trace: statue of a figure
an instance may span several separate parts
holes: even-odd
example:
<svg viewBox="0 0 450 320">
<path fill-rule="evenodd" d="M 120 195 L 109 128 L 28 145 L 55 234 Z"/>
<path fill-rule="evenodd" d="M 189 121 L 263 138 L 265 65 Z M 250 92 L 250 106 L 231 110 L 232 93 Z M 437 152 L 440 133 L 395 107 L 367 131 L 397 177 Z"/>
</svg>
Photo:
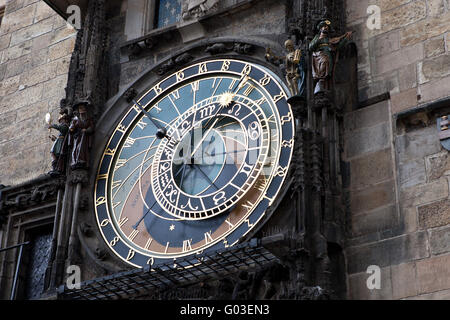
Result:
<svg viewBox="0 0 450 320">
<path fill-rule="evenodd" d="M 319 32 L 310 43 L 309 49 L 312 53 L 312 75 L 314 82 L 314 94 L 322 92 L 324 93 L 329 92 L 332 88 L 335 67 L 337 60 L 337 52 L 347 44 L 351 37 L 352 32 L 348 32 L 339 37 L 329 38 L 330 27 L 331 23 L 329 20 L 324 20 L 319 23 L 318 28 Z"/>
<path fill-rule="evenodd" d="M 87 110 L 87 103 L 83 102 L 78 104 L 78 115 L 74 117 L 70 125 L 69 130 L 69 145 L 72 149 L 71 165 L 72 169 L 87 168 L 89 164 L 89 157 L 90 149 L 92 145 L 92 134 L 94 131 L 94 124 L 92 120 L 88 115 Z"/>
<path fill-rule="evenodd" d="M 59 131 L 59 136 L 57 137 L 54 135 L 50 136 L 51 140 L 54 141 L 53 145 L 50 152 L 52 157 L 52 171 L 48 172 L 52 175 L 56 175 L 63 174 L 65 170 L 65 158 L 67 150 L 67 135 L 69 131 L 69 116 L 65 113 L 59 117 L 58 122 L 60 124 L 49 124 L 48 129 L 55 129 Z"/>
<path fill-rule="evenodd" d="M 283 63 L 285 68 L 286 76 L 286 81 L 290 90 L 291 94 L 290 100 L 295 99 L 305 99 L 305 93 L 306 95 L 305 87 L 306 83 L 305 70 L 305 59 L 300 49 L 295 49 L 293 41 L 289 39 L 285 42 L 285 46 L 287 53 L 285 57 L 280 57 L 273 54 L 270 48 L 267 49 L 266 54 L 266 59 L 274 63 Z"/>
</svg>

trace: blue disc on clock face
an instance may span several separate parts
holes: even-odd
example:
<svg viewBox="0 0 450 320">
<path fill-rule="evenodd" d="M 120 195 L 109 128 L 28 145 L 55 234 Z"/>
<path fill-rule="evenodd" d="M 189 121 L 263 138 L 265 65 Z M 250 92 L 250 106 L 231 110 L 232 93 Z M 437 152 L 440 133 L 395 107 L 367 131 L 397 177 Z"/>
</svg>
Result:
<svg viewBox="0 0 450 320">
<path fill-rule="evenodd" d="M 200 254 L 206 250 L 223 249 L 234 245 L 259 223 L 278 194 L 286 177 L 292 157 L 294 137 L 294 117 L 286 100 L 288 91 L 279 78 L 267 68 L 253 63 L 230 59 L 217 59 L 197 63 L 176 72 L 155 84 L 130 105 L 116 127 L 107 144 L 98 168 L 95 190 L 95 212 L 99 228 L 110 249 L 124 261 L 136 267 L 153 266 Z"/>
</svg>

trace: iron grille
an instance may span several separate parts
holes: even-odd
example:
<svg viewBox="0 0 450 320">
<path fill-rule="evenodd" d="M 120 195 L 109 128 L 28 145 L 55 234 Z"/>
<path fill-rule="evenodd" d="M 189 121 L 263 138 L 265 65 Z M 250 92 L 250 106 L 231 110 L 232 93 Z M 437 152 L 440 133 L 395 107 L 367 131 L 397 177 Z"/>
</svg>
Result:
<svg viewBox="0 0 450 320">
<path fill-rule="evenodd" d="M 127 271 L 81 283 L 80 289 L 69 289 L 63 285 L 58 290 L 58 298 L 73 300 L 98 300 L 123 299 L 169 288 L 203 281 L 212 276 L 219 276 L 224 277 L 231 274 L 235 274 L 241 270 L 259 269 L 279 260 L 273 254 L 260 244 L 259 240 L 255 239 L 249 242 L 231 247 L 222 251 L 206 252 L 195 258 L 185 259 L 168 264 L 164 264 Z"/>
</svg>

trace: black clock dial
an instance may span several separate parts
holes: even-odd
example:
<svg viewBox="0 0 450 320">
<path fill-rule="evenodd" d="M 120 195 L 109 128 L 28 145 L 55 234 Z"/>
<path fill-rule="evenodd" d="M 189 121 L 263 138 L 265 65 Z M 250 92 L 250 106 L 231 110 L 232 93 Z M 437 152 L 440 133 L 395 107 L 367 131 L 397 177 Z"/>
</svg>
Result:
<svg viewBox="0 0 450 320">
<path fill-rule="evenodd" d="M 102 234 L 112 251 L 129 264 L 139 267 L 174 261 L 179 258 L 233 245 L 255 226 L 275 199 L 284 181 L 291 160 L 294 134 L 294 122 L 291 110 L 285 99 L 287 90 L 278 77 L 264 67 L 238 60 L 214 60 L 195 64 L 177 72 L 159 82 L 132 104 L 110 138 L 99 166 L 95 191 L 95 206 L 98 224 Z"/>
</svg>

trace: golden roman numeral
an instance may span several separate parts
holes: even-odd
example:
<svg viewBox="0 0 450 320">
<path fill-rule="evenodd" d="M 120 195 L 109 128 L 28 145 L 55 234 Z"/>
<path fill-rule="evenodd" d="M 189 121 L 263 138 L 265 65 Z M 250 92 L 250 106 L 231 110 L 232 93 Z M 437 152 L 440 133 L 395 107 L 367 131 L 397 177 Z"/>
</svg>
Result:
<svg viewBox="0 0 450 320">
<path fill-rule="evenodd" d="M 128 138 L 126 139 L 124 144 L 124 148 L 129 148 L 133 146 L 136 140 L 136 139 L 130 137 L 126 137 Z"/>
<path fill-rule="evenodd" d="M 121 219 L 118 223 L 119 227 L 121 227 L 126 223 L 127 223 L 129 219 L 128 217 L 125 217 Z"/>
<path fill-rule="evenodd" d="M 192 91 L 193 92 L 195 92 L 199 90 L 199 81 L 193 81 L 195 82 L 191 83 Z"/>
<path fill-rule="evenodd" d="M 204 233 L 204 235 L 205 243 L 208 244 L 208 243 L 213 241 L 212 235 L 211 234 L 212 232 L 211 231 L 209 232 Z"/>
<path fill-rule="evenodd" d="M 180 95 L 179 90 L 176 90 L 171 93 L 172 98 L 176 100 L 180 98 Z"/>
<path fill-rule="evenodd" d="M 102 205 L 102 204 L 106 203 L 106 198 L 104 197 L 99 197 L 96 201 L 96 206 Z"/>
<path fill-rule="evenodd" d="M 246 208 L 249 212 L 252 208 L 254 204 L 248 200 L 243 204 L 242 203 L 242 207 Z"/>
<path fill-rule="evenodd" d="M 226 219 L 225 221 L 228 225 L 229 226 L 229 230 L 233 228 L 234 226 L 235 225 L 231 223 L 230 218 Z"/>
<path fill-rule="evenodd" d="M 129 236 L 128 235 L 129 240 L 134 241 L 134 240 L 139 233 L 139 230 L 134 229 Z"/>
<path fill-rule="evenodd" d="M 199 66 L 199 73 L 206 73 L 208 71 L 207 68 L 207 64 L 205 63 L 201 63 Z"/>
<path fill-rule="evenodd" d="M 253 85 L 249 84 L 248 83 L 248 87 L 246 89 L 243 94 L 248 97 L 255 88 Z"/>
<path fill-rule="evenodd" d="M 97 176 L 97 180 L 106 179 L 108 178 L 108 174 L 102 174 Z"/>
<path fill-rule="evenodd" d="M 189 240 L 184 240 L 183 243 L 183 247 L 182 251 L 185 252 L 189 251 L 187 250 L 192 250 L 192 239 L 187 239 Z"/>
<path fill-rule="evenodd" d="M 134 250 L 130 249 L 126 259 L 126 261 L 130 261 L 135 255 L 136 252 Z"/>
<path fill-rule="evenodd" d="M 144 249 L 149 250 L 150 247 L 152 243 L 153 239 L 151 238 L 149 239 L 148 239 L 144 248 Z"/>
<path fill-rule="evenodd" d="M 141 129 L 144 130 L 145 128 L 148 124 L 141 119 L 136 125 Z"/>
<path fill-rule="evenodd" d="M 116 150 L 117 149 L 113 149 L 107 148 L 106 152 L 105 150 L 105 155 L 113 156 L 115 154 Z"/>
<path fill-rule="evenodd" d="M 122 167 L 126 164 L 127 160 L 123 159 L 118 159 L 115 166 L 115 170 L 116 170 Z"/>
</svg>

